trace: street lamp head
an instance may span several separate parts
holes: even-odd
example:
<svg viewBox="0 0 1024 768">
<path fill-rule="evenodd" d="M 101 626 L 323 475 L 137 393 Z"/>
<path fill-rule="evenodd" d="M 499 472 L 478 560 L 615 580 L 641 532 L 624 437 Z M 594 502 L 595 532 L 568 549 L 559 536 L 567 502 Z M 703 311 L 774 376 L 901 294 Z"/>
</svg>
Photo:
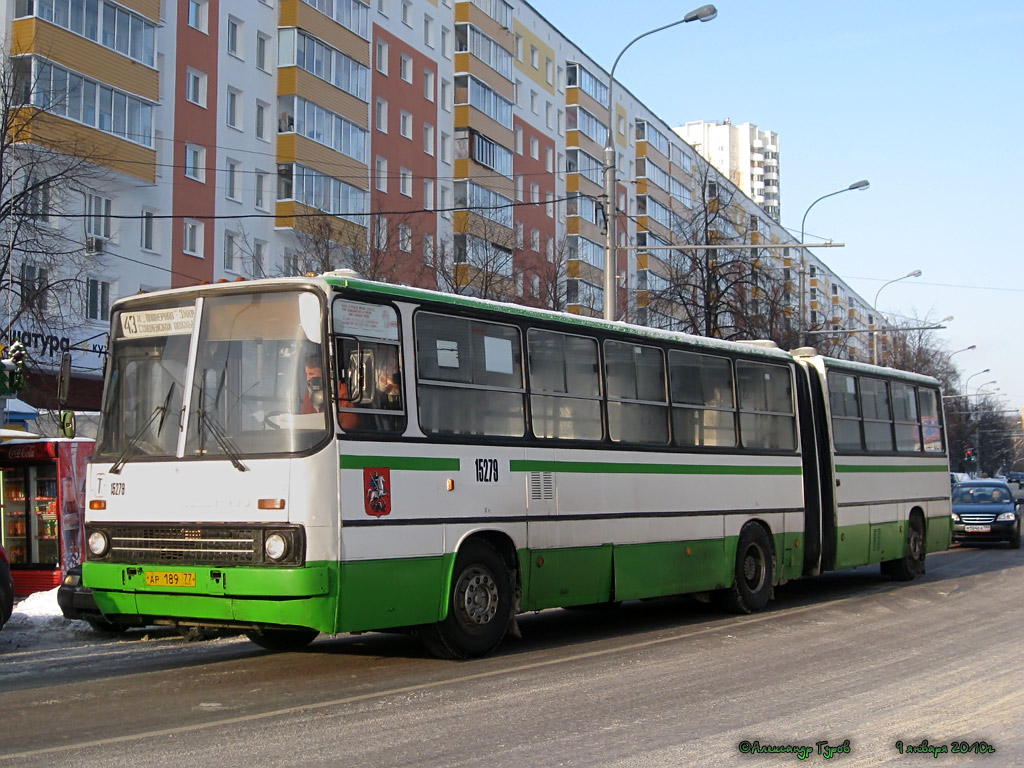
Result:
<svg viewBox="0 0 1024 768">
<path fill-rule="evenodd" d="M 910 278 L 915 278 L 920 276 L 922 275 L 922 271 L 918 269 L 911 272 L 906 276 Z"/>
<path fill-rule="evenodd" d="M 954 316 L 951 315 L 946 317 L 939 321 L 941 323 L 949 322 L 953 320 Z"/>
<path fill-rule="evenodd" d="M 851 190 L 865 189 L 869 188 L 870 184 L 868 180 L 864 179 L 853 183 L 854 184 L 849 185 L 848 189 Z"/>
<path fill-rule="evenodd" d="M 687 23 L 698 20 L 704 22 L 713 20 L 717 15 L 717 8 L 712 4 L 707 4 L 696 9 L 690 12 L 684 17 L 683 21 Z"/>
</svg>

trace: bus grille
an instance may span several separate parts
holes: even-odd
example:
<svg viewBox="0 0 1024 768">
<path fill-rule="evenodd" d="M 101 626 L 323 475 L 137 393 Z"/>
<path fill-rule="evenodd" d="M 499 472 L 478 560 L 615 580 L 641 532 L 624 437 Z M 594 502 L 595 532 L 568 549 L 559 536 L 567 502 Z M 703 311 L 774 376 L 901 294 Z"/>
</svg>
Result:
<svg viewBox="0 0 1024 768">
<path fill-rule="evenodd" d="M 262 540 L 259 528 L 215 527 L 197 526 L 193 527 L 176 526 L 170 527 L 115 528 L 111 530 L 111 558 L 120 562 L 198 564 L 253 564 L 258 562 Z"/>
</svg>

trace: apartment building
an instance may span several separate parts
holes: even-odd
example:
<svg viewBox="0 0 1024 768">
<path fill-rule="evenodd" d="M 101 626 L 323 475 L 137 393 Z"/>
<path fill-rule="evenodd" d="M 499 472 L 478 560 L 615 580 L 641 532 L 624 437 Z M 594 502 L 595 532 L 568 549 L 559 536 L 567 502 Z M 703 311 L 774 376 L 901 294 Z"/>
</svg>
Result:
<svg viewBox="0 0 1024 768">
<path fill-rule="evenodd" d="M 370 277 L 600 316 L 604 301 L 603 153 L 610 127 L 616 152 L 616 306 L 628 321 L 696 331 L 683 305 L 652 298 L 674 277 L 671 253 L 650 247 L 698 242 L 694 224 L 697 211 L 730 208 L 729 225 L 714 233 L 724 241 L 783 245 L 794 241 L 777 223 L 778 197 L 768 195 L 769 155 L 777 162 L 778 136 L 751 128 L 748 151 L 762 141 L 765 178 L 748 192 L 728 174 L 709 170 L 695 148 L 630 93 L 625 83 L 609 84 L 606 71 L 543 18 L 543 6 L 516 0 L 158 0 L 15 0 L 0 8 L 10 69 L 32 84 L 23 99 L 57 135 L 84 140 L 94 174 L 73 193 L 48 194 L 46 224 L 79 243 L 77 290 L 55 316 L 26 314 L 11 323 L 9 338 L 25 339 L 34 370 L 53 371 L 61 350 L 72 350 L 82 407 L 96 407 L 111 305 L 118 297 L 161 288 L 353 267 Z M 816 261 L 809 312 L 820 312 L 819 323 L 864 327 L 867 305 Z M 56 284 L 61 265 L 24 258 L 13 268 L 23 301 Z M 794 269 L 782 248 L 764 248 L 752 257 L 779 270 Z M 801 305 L 793 291 L 787 291 L 787 317 Z"/>
<path fill-rule="evenodd" d="M 673 130 L 776 221 L 780 220 L 779 161 L 780 147 L 778 133 L 759 129 L 756 125 L 747 122 L 736 126 L 728 118 L 722 122 L 691 121 Z"/>
</svg>

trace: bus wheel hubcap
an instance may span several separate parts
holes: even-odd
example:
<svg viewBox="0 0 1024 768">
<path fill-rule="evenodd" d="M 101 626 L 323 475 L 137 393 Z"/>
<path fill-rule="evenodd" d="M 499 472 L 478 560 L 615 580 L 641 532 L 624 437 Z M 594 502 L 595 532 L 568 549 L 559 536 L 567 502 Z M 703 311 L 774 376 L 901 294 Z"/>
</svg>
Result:
<svg viewBox="0 0 1024 768">
<path fill-rule="evenodd" d="M 481 626 L 488 624 L 496 616 L 498 605 L 498 591 L 497 586 L 490 573 L 480 567 L 473 567 L 464 572 L 459 582 L 457 593 L 459 600 L 459 607 L 465 621 L 470 624 Z"/>
<path fill-rule="evenodd" d="M 765 569 L 764 564 L 764 557 L 759 547 L 752 545 L 746 551 L 743 562 L 743 576 L 747 586 L 752 592 L 756 592 L 761 586 L 763 582 Z"/>
</svg>

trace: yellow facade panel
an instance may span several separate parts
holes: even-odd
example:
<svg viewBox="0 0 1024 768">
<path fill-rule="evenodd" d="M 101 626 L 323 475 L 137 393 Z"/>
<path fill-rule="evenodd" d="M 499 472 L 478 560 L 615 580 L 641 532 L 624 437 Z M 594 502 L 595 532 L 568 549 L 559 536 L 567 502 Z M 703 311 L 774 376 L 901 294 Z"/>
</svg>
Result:
<svg viewBox="0 0 1024 768">
<path fill-rule="evenodd" d="M 21 54 L 32 53 L 55 62 L 83 75 L 126 92 L 134 94 L 156 103 L 159 98 L 159 74 L 156 70 L 134 61 L 81 36 L 34 18 L 14 20 L 12 27 L 11 52 Z"/>
<path fill-rule="evenodd" d="M 278 162 L 296 162 L 304 166 L 315 170 L 363 190 L 369 190 L 369 172 L 367 166 L 343 154 L 310 139 L 296 134 L 280 134 L 278 141 Z"/>
<path fill-rule="evenodd" d="M 57 151 L 85 159 L 91 163 L 148 182 L 155 181 L 156 151 L 120 138 L 48 113 L 38 111 L 27 107 L 24 113 L 29 121 L 26 127 L 17 129 L 19 140 L 52 148 Z"/>
<path fill-rule="evenodd" d="M 369 108 L 367 103 L 341 90 L 310 73 L 297 67 L 286 67 L 278 69 L 278 95 L 287 95 L 296 94 L 346 118 L 364 129 L 369 129 Z"/>
<path fill-rule="evenodd" d="M 124 7 L 135 11 L 141 15 L 156 23 L 161 22 L 161 0 L 118 0 L 119 4 Z"/>
<path fill-rule="evenodd" d="M 481 133 L 506 148 L 511 149 L 515 146 L 513 130 L 507 128 L 478 110 L 465 104 L 466 122 L 460 122 L 458 111 L 456 115 L 456 127 L 468 127 Z"/>
<path fill-rule="evenodd" d="M 371 63 L 369 42 L 311 6 L 299 0 L 281 0 L 280 6 L 281 26 L 296 26 L 304 30 L 363 65 L 369 67 Z"/>
<path fill-rule="evenodd" d="M 504 28 L 481 9 L 470 3 L 460 3 L 456 10 L 456 22 L 464 21 L 472 24 L 506 50 L 513 53 L 515 48 L 515 39 L 512 31 Z"/>
<path fill-rule="evenodd" d="M 551 74 L 553 82 L 556 56 L 553 48 L 546 43 L 528 27 L 515 20 L 514 25 L 514 33 L 522 38 L 523 61 L 515 61 L 515 68 L 551 95 L 555 94 L 554 83 L 547 83 L 547 61 L 551 60 Z M 532 66 L 532 48 L 537 48 L 537 67 Z"/>
<path fill-rule="evenodd" d="M 576 260 L 569 260 L 566 266 L 568 278 L 577 279 L 580 277 L 580 261 Z"/>
<path fill-rule="evenodd" d="M 566 219 L 566 235 L 575 235 L 579 234 L 580 224 L 580 218 L 575 216 L 571 216 Z"/>
<path fill-rule="evenodd" d="M 579 186 L 580 174 L 571 173 L 566 175 L 566 191 L 569 193 L 575 193 L 579 191 Z"/>
<path fill-rule="evenodd" d="M 637 261 L 637 269 L 648 269 L 649 254 L 645 252 L 639 252 L 636 257 Z"/>
</svg>

